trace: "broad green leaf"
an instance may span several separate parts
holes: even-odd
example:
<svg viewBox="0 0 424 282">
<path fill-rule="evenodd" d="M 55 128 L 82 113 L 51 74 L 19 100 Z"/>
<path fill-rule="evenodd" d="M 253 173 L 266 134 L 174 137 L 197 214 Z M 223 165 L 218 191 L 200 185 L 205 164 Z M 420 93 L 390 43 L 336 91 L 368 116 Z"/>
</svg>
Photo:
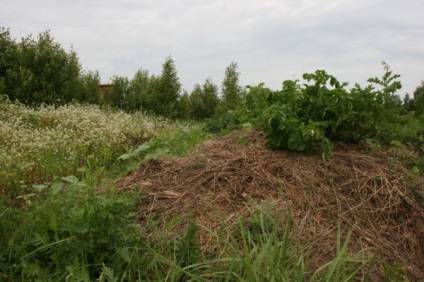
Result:
<svg viewBox="0 0 424 282">
<path fill-rule="evenodd" d="M 62 189 L 64 184 L 65 183 L 60 182 L 56 182 L 51 185 L 51 194 L 54 195 L 58 194 Z"/>
<path fill-rule="evenodd" d="M 303 142 L 299 144 L 298 145 L 296 148 L 297 151 L 304 151 L 306 149 L 306 145 L 305 142 Z"/>
<path fill-rule="evenodd" d="M 156 140 L 151 140 L 151 141 L 143 143 L 142 145 L 138 146 L 136 150 L 133 151 L 135 152 L 143 152 L 148 150 L 156 144 Z"/>
<path fill-rule="evenodd" d="M 149 153 L 145 155 L 144 160 L 147 161 L 154 159 L 158 157 L 158 155 L 154 153 Z"/>
<path fill-rule="evenodd" d="M 126 160 L 130 158 L 131 156 L 131 154 L 126 153 L 124 154 L 123 154 L 116 159 L 120 160 Z"/>
<path fill-rule="evenodd" d="M 40 192 L 49 186 L 42 184 L 39 185 L 32 185 L 33 189 L 37 191 L 38 192 Z"/>
<path fill-rule="evenodd" d="M 289 138 L 288 143 L 288 149 L 291 150 L 296 150 L 296 149 L 299 145 L 299 141 L 296 135 L 293 135 Z"/>
<path fill-rule="evenodd" d="M 78 178 L 72 175 L 69 176 L 63 177 L 62 176 L 62 180 L 66 181 L 66 182 L 74 184 L 78 183 L 79 179 L 78 181 Z"/>
</svg>

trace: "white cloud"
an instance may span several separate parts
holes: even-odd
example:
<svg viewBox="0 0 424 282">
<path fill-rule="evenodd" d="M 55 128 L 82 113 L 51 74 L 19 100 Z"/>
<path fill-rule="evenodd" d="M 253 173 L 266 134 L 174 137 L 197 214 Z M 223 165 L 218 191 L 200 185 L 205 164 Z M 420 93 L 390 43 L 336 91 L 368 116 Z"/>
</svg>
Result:
<svg viewBox="0 0 424 282">
<path fill-rule="evenodd" d="M 221 84 L 225 69 L 232 61 L 238 62 L 242 83 L 250 85 L 264 81 L 270 88 L 279 88 L 283 79 L 301 78 L 303 72 L 312 72 L 318 69 L 325 69 L 343 81 L 364 82 L 369 77 L 382 75 L 381 59 L 387 61 L 395 72 L 401 74 L 404 87 L 400 94 L 407 92 L 411 93 L 424 77 L 424 23 L 421 19 L 424 4 L 423 0 L 357 0 L 235 0 L 231 1 L 217 0 L 140 1 L 134 0 L 113 1 L 109 0 L 76 0 L 72 1 L 58 0 L 41 0 L 33 2 L 20 0 L 3 0 L 0 16 L 0 26 L 10 27 L 13 35 L 18 38 L 30 34 L 37 34 L 47 29 L 66 50 L 73 45 L 86 69 L 97 69 L 105 82 L 114 75 L 133 76 L 137 69 L 142 68 L 159 74 L 163 62 L 170 54 L 175 60 L 182 83 L 187 90 L 191 90 L 195 83 L 203 83 L 209 76 L 216 84 Z"/>
</svg>

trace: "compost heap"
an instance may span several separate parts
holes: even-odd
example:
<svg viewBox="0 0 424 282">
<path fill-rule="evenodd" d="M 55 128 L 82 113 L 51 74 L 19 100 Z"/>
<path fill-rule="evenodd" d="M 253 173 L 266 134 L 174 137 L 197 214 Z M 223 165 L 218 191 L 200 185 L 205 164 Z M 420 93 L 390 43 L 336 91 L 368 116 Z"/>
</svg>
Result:
<svg viewBox="0 0 424 282">
<path fill-rule="evenodd" d="M 333 258 L 336 252 L 336 242 L 338 226 L 343 230 L 350 230 L 352 234 L 349 243 L 349 254 L 367 248 L 379 262 L 369 264 L 369 271 L 381 278 L 385 267 L 395 262 L 404 266 L 410 279 L 414 281 L 424 279 L 424 217 L 423 200 L 417 192 L 423 192 L 423 178 L 414 176 L 400 163 L 389 157 L 388 151 L 372 150 L 366 145 L 337 145 L 331 159 L 325 161 L 318 155 L 308 155 L 286 151 L 274 151 L 267 149 L 264 134 L 258 130 L 250 132 L 237 132 L 205 142 L 186 157 L 165 157 L 150 161 L 117 182 L 118 190 L 140 189 L 142 201 L 140 205 L 139 220 L 141 225 L 146 224 L 148 217 L 161 218 L 178 215 L 190 217 L 194 222 L 215 230 L 231 224 L 246 214 L 252 201 L 259 203 L 270 203 L 282 214 L 290 214 L 294 235 L 290 238 L 295 243 L 308 245 L 313 255 L 311 266 L 319 266 Z M 204 232 L 201 236 L 202 249 L 206 252 L 212 250 L 213 238 Z"/>
</svg>

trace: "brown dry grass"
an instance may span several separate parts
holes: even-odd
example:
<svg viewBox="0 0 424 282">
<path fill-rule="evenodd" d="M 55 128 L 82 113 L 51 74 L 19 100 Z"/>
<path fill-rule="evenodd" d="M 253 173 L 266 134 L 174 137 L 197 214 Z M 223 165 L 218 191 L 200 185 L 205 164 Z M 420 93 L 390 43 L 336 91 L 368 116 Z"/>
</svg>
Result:
<svg viewBox="0 0 424 282">
<path fill-rule="evenodd" d="M 137 188 L 141 190 L 143 202 L 140 206 L 140 223 L 145 224 L 148 217 L 171 217 L 177 215 L 191 215 L 195 222 L 217 231 L 223 222 L 227 226 L 246 214 L 250 207 L 249 202 L 252 198 L 257 203 L 272 203 L 276 216 L 280 215 L 282 223 L 290 217 L 293 223 L 292 243 L 307 245 L 312 255 L 311 267 L 322 265 L 333 257 L 336 251 L 337 228 L 340 224 L 343 231 L 352 230 L 348 253 L 355 253 L 365 248 L 378 259 L 367 267 L 377 277 L 381 277 L 385 265 L 395 262 L 405 265 L 409 277 L 413 282 L 424 278 L 424 212 L 411 191 L 414 184 L 421 185 L 422 179 L 415 178 L 399 163 L 393 160 L 384 152 L 373 152 L 364 146 L 338 146 L 330 160 L 322 160 L 318 155 L 307 155 L 284 151 L 273 151 L 266 149 L 264 135 L 257 130 L 247 134 L 238 132 L 207 141 L 187 157 L 164 158 L 151 161 L 116 183 L 121 191 Z M 204 252 L 215 248 L 213 238 L 204 232 L 201 241 Z"/>
</svg>

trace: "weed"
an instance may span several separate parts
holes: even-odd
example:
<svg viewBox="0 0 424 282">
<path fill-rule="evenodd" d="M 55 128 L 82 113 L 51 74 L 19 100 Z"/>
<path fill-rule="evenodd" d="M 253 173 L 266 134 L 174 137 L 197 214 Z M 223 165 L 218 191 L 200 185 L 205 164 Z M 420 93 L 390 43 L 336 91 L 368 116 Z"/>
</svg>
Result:
<svg viewBox="0 0 424 282">
<path fill-rule="evenodd" d="M 64 177 L 62 182 L 56 182 L 47 187 L 36 186 L 33 199 L 24 199 L 28 207 L 26 215 L 20 214 L 21 218 L 14 231 L 8 230 L 11 235 L 9 241 L 2 244 L 7 250 L 2 253 L 6 266 L 13 266 L 0 271 L 9 277 L 20 277 L 25 280 L 38 279 L 52 277 L 56 280 L 64 280 L 66 276 L 80 272 L 77 276 L 86 275 L 91 281 L 95 279 L 103 264 L 109 265 L 118 261 L 126 262 L 129 248 L 141 248 L 143 244 L 139 229 L 131 223 L 133 215 L 131 211 L 135 204 L 135 200 L 122 195 L 117 199 L 115 191 L 111 190 L 104 194 L 99 194 L 75 177 Z"/>
<path fill-rule="evenodd" d="M 32 109 L 20 104 L 3 101 L 0 105 L 0 185 L 16 191 L 23 190 L 31 184 L 42 184 L 51 182 L 55 177 L 70 174 L 80 177 L 88 174 L 87 169 L 91 170 L 112 164 L 116 158 L 135 146 L 140 145 L 141 141 L 153 138 L 168 138 L 176 132 L 187 130 L 192 126 L 186 123 L 170 122 L 164 119 L 152 117 L 140 112 L 131 115 L 120 111 L 103 110 L 96 106 L 80 105 L 69 105 L 56 108 L 52 106 L 43 106 L 37 109 Z"/>
</svg>

